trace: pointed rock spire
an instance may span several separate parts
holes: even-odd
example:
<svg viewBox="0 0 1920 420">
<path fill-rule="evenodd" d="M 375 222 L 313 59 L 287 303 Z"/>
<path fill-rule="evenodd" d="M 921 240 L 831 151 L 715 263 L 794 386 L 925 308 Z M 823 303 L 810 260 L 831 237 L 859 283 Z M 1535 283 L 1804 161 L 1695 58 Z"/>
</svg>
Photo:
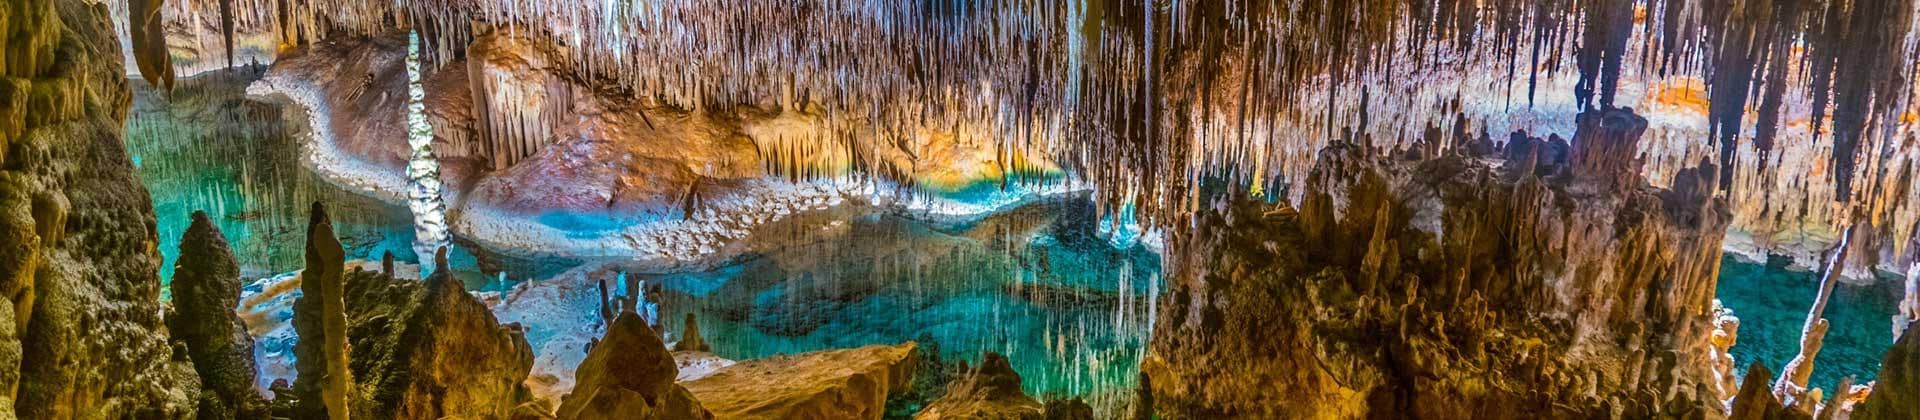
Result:
<svg viewBox="0 0 1920 420">
<path fill-rule="evenodd" d="M 656 333 L 634 312 L 621 312 L 609 326 L 606 335 L 592 349 L 576 371 L 576 384 L 573 392 L 564 398 L 558 412 L 558 419 L 672 418 L 677 419 L 709 419 L 713 416 L 683 388 L 674 382 L 678 372 L 674 359 Z"/>
<path fill-rule="evenodd" d="M 299 399 L 296 415 L 303 418 L 327 418 L 342 420 L 348 418 L 348 392 L 351 388 L 351 375 L 348 369 L 347 328 L 344 298 L 344 249 L 333 232 L 331 222 L 322 204 L 316 201 L 311 208 L 305 255 L 306 266 L 302 274 L 302 297 L 295 301 L 293 322 L 296 333 L 300 338 L 295 347 L 297 377 L 293 388 Z"/>
<path fill-rule="evenodd" d="M 676 342 L 673 351 L 678 352 L 682 351 L 703 352 L 711 352 L 711 346 L 705 342 L 699 331 L 697 319 L 693 313 L 686 313 L 685 318 L 685 326 L 680 340 Z"/>
<path fill-rule="evenodd" d="M 185 345 L 201 382 L 204 398 L 199 416 L 203 418 L 263 418 L 268 415 L 264 401 L 254 388 L 254 378 L 257 372 L 253 354 L 254 342 L 235 312 L 242 286 L 238 266 L 224 236 L 204 212 L 196 211 L 179 244 L 180 251 L 171 284 L 174 312 L 165 319 L 172 337 Z"/>
</svg>

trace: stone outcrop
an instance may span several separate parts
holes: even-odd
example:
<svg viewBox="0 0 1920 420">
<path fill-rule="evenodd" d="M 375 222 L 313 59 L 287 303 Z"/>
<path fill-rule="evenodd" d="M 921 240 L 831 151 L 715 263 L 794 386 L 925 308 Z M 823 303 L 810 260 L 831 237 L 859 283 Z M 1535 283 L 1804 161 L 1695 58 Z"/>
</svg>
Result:
<svg viewBox="0 0 1920 420">
<path fill-rule="evenodd" d="M 120 139 L 131 98 L 118 44 L 104 4 L 75 0 L 13 0 L 0 13 L 0 121 L 0 417 L 41 418 L 183 418 L 193 416 L 200 385 L 185 352 L 176 354 L 163 330 L 154 210 Z"/>
<path fill-rule="evenodd" d="M 1768 378 L 1773 378 L 1771 371 L 1762 364 L 1756 362 L 1750 366 L 1731 407 L 1731 411 L 1728 416 L 1729 420 L 1782 420 L 1807 419 L 1812 417 L 1787 408 L 1774 394 Z"/>
<path fill-rule="evenodd" d="M 1084 401 L 1077 399 L 1050 399 L 1045 404 L 1043 418 L 1047 420 L 1092 420 L 1097 418 L 1092 407 Z"/>
<path fill-rule="evenodd" d="M 311 208 L 305 251 L 305 268 L 302 273 L 302 296 L 294 302 L 293 325 L 300 339 L 295 347 L 297 377 L 292 387 L 298 399 L 295 416 L 304 419 L 330 418 L 336 420 L 346 420 L 350 412 L 348 403 L 353 380 L 348 365 L 349 356 L 346 306 L 344 288 L 344 249 L 333 233 L 331 222 L 321 203 L 315 202 Z"/>
<path fill-rule="evenodd" d="M 1651 417 L 1703 415 L 1718 410 L 1708 371 L 1710 308 L 1728 213 L 1714 196 L 1714 169 L 1683 170 L 1664 191 L 1638 180 L 1635 148 L 1646 122 L 1626 109 L 1583 112 L 1568 154 L 1552 153 L 1538 140 L 1518 135 L 1505 146 L 1508 159 L 1498 170 L 1471 156 L 1450 155 L 1416 161 L 1376 158 L 1347 144 L 1329 149 L 1308 180 L 1300 209 L 1255 203 L 1243 198 L 1222 198 L 1198 209 L 1191 230 L 1173 232 L 1168 246 L 1171 284 L 1143 370 L 1150 374 L 1155 410 L 1166 418 L 1390 415 L 1426 418 Z M 1450 141 L 1430 132 L 1425 143 Z"/>
<path fill-rule="evenodd" d="M 609 326 L 605 337 L 593 346 L 587 357 L 576 370 L 576 383 L 572 392 L 563 399 L 558 412 L 558 419 L 715 419 L 688 390 L 675 382 L 678 371 L 673 355 L 669 353 L 659 337 L 642 318 L 632 312 L 621 312 Z"/>
<path fill-rule="evenodd" d="M 958 382 L 951 384 L 945 394 L 932 402 L 915 415 L 915 420 L 952 419 L 1043 419 L 1046 409 L 1041 402 L 1023 393 L 1021 389 L 1021 377 L 1015 372 L 1006 358 L 1000 354 L 987 352 L 979 365 Z"/>
<path fill-rule="evenodd" d="M 171 283 L 173 310 L 165 321 L 174 340 L 184 342 L 203 387 L 197 417 L 201 419 L 254 419 L 267 417 L 265 401 L 255 389 L 254 378 L 257 373 L 254 357 L 254 341 L 236 313 L 242 286 L 239 269 L 225 237 L 204 212 L 197 211 L 192 214 L 192 222 L 180 239 L 180 253 Z"/>
<path fill-rule="evenodd" d="M 353 355 L 351 362 L 353 378 L 362 384 L 351 405 L 354 418 L 504 418 L 529 398 L 522 384 L 532 369 L 533 353 L 518 325 L 500 325 L 488 306 L 466 292 L 447 266 L 443 251 L 434 263 L 435 267 L 424 283 L 358 269 L 346 274 L 346 304 Z"/>
<path fill-rule="evenodd" d="M 687 313 L 685 317 L 684 328 L 680 338 L 673 347 L 673 352 L 711 352 L 711 346 L 706 343 L 700 334 L 696 317 L 693 313 Z"/>
<path fill-rule="evenodd" d="M 913 363 L 918 345 L 910 342 L 902 345 L 874 345 L 853 349 L 832 350 L 746 361 L 721 369 L 706 377 L 682 384 L 715 418 L 734 419 L 786 419 L 799 418 L 878 419 L 884 412 L 884 405 L 890 394 L 903 388 L 910 380 L 916 368 Z"/>
<path fill-rule="evenodd" d="M 1851 418 L 1864 420 L 1920 418 L 1920 331 L 1910 327 L 1885 355 L 1875 383 L 1865 402 L 1856 408 Z"/>
</svg>

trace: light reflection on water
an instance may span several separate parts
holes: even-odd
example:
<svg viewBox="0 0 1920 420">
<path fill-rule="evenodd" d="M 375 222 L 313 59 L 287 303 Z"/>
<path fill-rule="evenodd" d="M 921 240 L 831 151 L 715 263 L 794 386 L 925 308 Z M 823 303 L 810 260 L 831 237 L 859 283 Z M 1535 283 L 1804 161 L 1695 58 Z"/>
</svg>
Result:
<svg viewBox="0 0 1920 420">
<path fill-rule="evenodd" d="M 1723 260 L 1716 297 L 1741 320 L 1738 339 L 1731 352 L 1737 363 L 1736 374 L 1743 375 L 1748 364 L 1759 360 L 1777 374 L 1798 353 L 1801 326 L 1818 290 L 1818 273 L 1787 270 L 1785 258 L 1774 258 L 1767 264 L 1747 263 L 1728 256 Z M 1842 378 L 1854 375 L 1858 384 L 1873 380 L 1880 367 L 1884 352 L 1892 346 L 1891 318 L 1897 311 L 1901 280 L 1879 272 L 1881 278 L 1872 285 L 1837 284 L 1824 316 L 1831 322 L 1822 350 L 1815 359 L 1815 368 L 1810 385 L 1832 391 Z"/>
<path fill-rule="evenodd" d="M 125 143 L 153 200 L 163 261 L 161 277 L 170 280 L 179 240 L 193 211 L 206 210 L 227 237 L 246 276 L 257 277 L 300 269 L 302 265 L 308 206 L 316 200 L 325 204 L 349 258 L 374 259 L 391 250 L 400 261 L 416 261 L 409 245 L 412 239 L 408 211 L 331 185 L 300 166 L 297 148 L 278 106 L 245 99 L 244 85 L 260 76 L 257 69 L 210 73 L 180 82 L 171 95 L 149 89 L 142 81 L 134 81 L 135 102 L 126 125 Z"/>
<path fill-rule="evenodd" d="M 865 215 L 814 239 L 795 231 L 799 244 L 752 255 L 720 269 L 704 272 L 645 275 L 643 280 L 663 285 L 660 302 L 668 331 L 681 331 L 684 312 L 696 312 L 703 335 L 721 357 L 741 359 L 914 340 L 927 349 L 937 348 L 941 359 L 977 361 L 984 350 L 1007 355 L 1029 394 L 1102 398 L 1132 387 L 1150 328 L 1149 302 L 1160 285 L 1159 257 L 1139 246 L 1118 250 L 1096 235 L 1091 204 L 1083 199 L 1034 205 L 964 225 L 943 227 L 890 215 Z"/>
<path fill-rule="evenodd" d="M 915 340 L 949 360 L 977 361 L 983 350 L 1006 354 L 1033 395 L 1077 396 L 1122 395 L 1131 388 L 1150 324 L 1150 291 L 1161 289 L 1159 258 L 1138 245 L 1122 250 L 1098 237 L 1090 204 L 1080 199 L 1052 201 L 965 223 L 939 224 L 874 213 L 826 223 L 789 223 L 785 229 L 815 231 L 830 223 L 834 233 L 798 245 L 752 254 L 708 272 L 637 274 L 651 284 L 663 284 L 662 304 L 669 331 L 679 331 L 684 311 L 697 312 L 705 335 L 722 357 L 740 359 Z M 302 266 L 308 205 L 325 202 L 350 259 L 375 259 L 387 251 L 403 262 L 415 261 L 409 211 L 334 186 L 300 166 L 299 149 L 277 106 L 245 99 L 243 86 L 260 76 L 257 69 L 207 75 L 183 81 L 169 97 L 135 82 L 136 104 L 127 124 L 126 144 L 154 201 L 163 257 L 162 278 L 170 279 L 180 237 L 193 210 L 207 210 L 228 238 L 247 278 L 298 270 Z M 505 269 L 511 282 L 554 275 L 573 265 L 573 261 L 519 258 L 483 252 L 477 258 L 463 242 L 454 255 L 455 269 L 473 290 L 498 290 L 510 285 L 494 282 L 496 273 Z M 950 198 L 963 200 L 981 191 L 967 190 Z"/>
</svg>

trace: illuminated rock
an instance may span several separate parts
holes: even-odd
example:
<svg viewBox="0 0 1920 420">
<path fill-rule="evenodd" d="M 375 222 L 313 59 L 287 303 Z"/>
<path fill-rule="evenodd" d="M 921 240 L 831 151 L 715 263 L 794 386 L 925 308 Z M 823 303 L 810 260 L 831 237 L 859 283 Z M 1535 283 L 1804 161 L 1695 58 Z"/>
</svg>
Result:
<svg viewBox="0 0 1920 420">
<path fill-rule="evenodd" d="M 1013 369 L 1005 357 L 988 351 L 983 357 L 979 365 L 957 382 L 949 385 L 945 394 L 930 403 L 913 417 L 918 420 L 951 419 L 1042 419 L 1046 409 L 1041 402 L 1023 393 L 1021 389 L 1021 378 Z"/>
<path fill-rule="evenodd" d="M 882 416 L 887 396 L 904 388 L 916 369 L 912 362 L 918 345 L 908 343 L 894 346 L 874 345 L 854 349 L 832 350 L 746 361 L 721 369 L 705 377 L 682 384 L 715 418 L 738 419 L 837 418 L 844 419 L 877 419 Z"/>
</svg>

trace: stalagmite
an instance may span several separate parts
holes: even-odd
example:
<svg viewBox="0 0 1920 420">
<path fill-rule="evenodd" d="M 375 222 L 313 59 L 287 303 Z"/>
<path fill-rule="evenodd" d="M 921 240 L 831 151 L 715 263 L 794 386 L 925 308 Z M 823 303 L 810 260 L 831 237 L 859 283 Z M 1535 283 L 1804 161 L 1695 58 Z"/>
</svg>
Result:
<svg viewBox="0 0 1920 420">
<path fill-rule="evenodd" d="M 300 401 L 295 412 L 306 418 L 347 419 L 352 380 L 348 365 L 347 326 L 344 283 L 344 250 L 333 232 L 332 223 L 320 202 L 312 205 L 307 234 L 306 263 L 301 282 L 302 297 L 294 302 L 294 328 L 301 339 L 295 346 L 297 377 L 293 388 Z"/>
<path fill-rule="evenodd" d="M 408 206 L 414 217 L 415 241 L 413 245 L 416 255 L 430 255 L 451 245 L 451 238 L 447 228 L 446 207 L 443 196 L 439 161 L 433 149 L 433 127 L 427 120 L 424 102 L 426 95 L 422 82 L 419 37 L 417 32 L 409 33 L 406 61 L 408 99 L 406 109 L 407 113 L 408 143 L 412 152 L 407 167 L 407 173 L 410 183 L 408 190 Z M 422 270 L 423 277 L 429 275 L 428 271 Z"/>
<path fill-rule="evenodd" d="M 605 335 L 576 370 L 575 390 L 562 401 L 557 413 L 558 419 L 710 419 L 714 417 L 687 390 L 674 382 L 678 369 L 658 334 L 649 328 L 645 321 L 632 312 L 622 312 L 609 326 Z"/>
<path fill-rule="evenodd" d="M 174 339 L 185 342 L 205 394 L 200 407 L 199 419 L 235 419 L 263 418 L 267 416 L 265 402 L 255 390 L 254 341 L 233 309 L 238 306 L 242 283 L 238 266 L 224 236 L 203 211 L 192 213 L 192 222 L 180 240 L 180 253 L 171 286 L 175 311 L 167 317 L 168 327 Z"/>
<path fill-rule="evenodd" d="M 1040 420 L 1045 415 L 1045 407 L 1039 400 L 1027 395 L 1021 390 L 1022 378 L 1013 368 L 1005 357 L 997 353 L 988 352 L 982 358 L 980 364 L 969 371 L 965 377 L 948 386 L 945 394 L 930 403 L 914 416 L 915 420 L 966 419 Z"/>
<path fill-rule="evenodd" d="M 1830 324 L 1824 316 L 1825 310 L 1847 259 L 1854 230 L 1850 229 L 1843 235 L 1822 271 L 1818 292 L 1806 318 L 1799 342 L 1799 353 L 1785 366 L 1779 379 L 1773 384 L 1773 392 L 1778 399 L 1792 401 L 1808 390 L 1808 383 L 1813 372 L 1815 359 L 1822 348 Z"/>
<path fill-rule="evenodd" d="M 684 351 L 699 352 L 708 352 L 712 351 L 710 346 L 705 342 L 699 331 L 697 320 L 693 313 L 686 313 L 683 331 L 673 348 L 673 351 L 678 352 Z"/>
</svg>

